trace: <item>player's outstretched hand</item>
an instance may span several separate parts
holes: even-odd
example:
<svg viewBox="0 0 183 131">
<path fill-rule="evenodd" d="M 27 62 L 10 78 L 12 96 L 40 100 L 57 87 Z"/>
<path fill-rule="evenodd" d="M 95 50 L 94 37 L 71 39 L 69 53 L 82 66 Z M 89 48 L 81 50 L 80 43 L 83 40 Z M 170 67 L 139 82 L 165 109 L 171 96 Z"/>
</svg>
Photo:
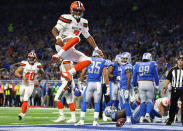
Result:
<svg viewBox="0 0 183 131">
<path fill-rule="evenodd" d="M 59 37 L 56 41 L 56 45 L 58 45 L 62 47 L 64 46 L 64 43 Z"/>
<path fill-rule="evenodd" d="M 102 51 L 99 49 L 98 48 L 97 52 L 102 58 L 104 56 Z"/>
</svg>

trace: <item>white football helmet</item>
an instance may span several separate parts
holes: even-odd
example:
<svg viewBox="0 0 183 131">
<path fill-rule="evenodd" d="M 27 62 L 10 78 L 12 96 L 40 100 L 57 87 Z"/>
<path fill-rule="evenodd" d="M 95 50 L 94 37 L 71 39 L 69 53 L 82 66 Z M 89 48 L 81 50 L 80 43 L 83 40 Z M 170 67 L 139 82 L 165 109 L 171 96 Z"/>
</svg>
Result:
<svg viewBox="0 0 183 131">
<path fill-rule="evenodd" d="M 121 64 L 123 65 L 131 63 L 131 54 L 128 52 L 123 52 L 121 56 Z M 126 61 L 124 63 L 123 58 L 126 58 Z"/>
<path fill-rule="evenodd" d="M 152 55 L 149 53 L 144 53 L 142 59 L 143 60 L 147 60 L 152 61 Z"/>
<path fill-rule="evenodd" d="M 112 113 L 116 112 L 117 111 L 116 107 L 112 106 L 108 106 L 106 107 L 104 112 L 107 117 L 110 117 Z"/>
<path fill-rule="evenodd" d="M 121 54 L 117 54 L 119 55 L 116 55 L 115 60 L 115 62 L 120 63 L 121 61 Z"/>
<path fill-rule="evenodd" d="M 92 54 L 93 57 L 97 56 L 101 56 L 97 53 L 97 50 L 94 50 Z"/>
</svg>

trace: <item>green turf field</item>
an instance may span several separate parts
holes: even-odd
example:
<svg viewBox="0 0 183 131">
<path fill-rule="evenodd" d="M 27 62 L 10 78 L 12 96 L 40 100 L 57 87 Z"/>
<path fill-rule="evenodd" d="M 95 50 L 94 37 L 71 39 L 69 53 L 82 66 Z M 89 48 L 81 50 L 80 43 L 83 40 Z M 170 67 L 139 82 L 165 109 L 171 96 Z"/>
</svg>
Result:
<svg viewBox="0 0 183 131">
<path fill-rule="evenodd" d="M 25 117 L 20 121 L 19 119 L 18 121 L 18 115 L 20 112 L 21 108 L 10 107 L 6 107 L 4 108 L 0 108 L 0 125 L 37 125 L 54 124 L 66 124 L 65 122 L 55 123 L 52 121 L 57 119 L 59 115 L 58 110 L 55 108 L 46 108 L 42 109 L 30 108 L 28 110 Z M 92 123 L 93 121 L 93 116 L 94 110 L 92 109 L 87 109 L 87 111 L 85 119 L 85 123 Z M 64 113 L 67 121 L 70 117 L 70 110 L 68 109 L 64 109 Z M 76 112 L 77 121 L 79 121 L 80 114 L 80 110 L 79 108 Z M 104 121 L 100 120 L 99 120 L 100 123 Z"/>
</svg>

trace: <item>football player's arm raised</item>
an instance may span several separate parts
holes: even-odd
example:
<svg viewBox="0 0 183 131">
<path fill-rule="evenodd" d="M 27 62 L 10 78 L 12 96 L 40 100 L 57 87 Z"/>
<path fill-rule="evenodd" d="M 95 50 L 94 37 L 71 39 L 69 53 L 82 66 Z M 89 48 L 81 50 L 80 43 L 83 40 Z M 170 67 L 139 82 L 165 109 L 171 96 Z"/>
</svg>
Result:
<svg viewBox="0 0 183 131">
<path fill-rule="evenodd" d="M 23 75 L 22 77 L 23 67 L 21 66 L 19 66 L 15 72 L 15 77 L 17 77 L 22 79 Z"/>
<path fill-rule="evenodd" d="M 101 56 L 103 57 L 103 54 L 101 50 L 99 49 L 92 36 L 90 35 L 87 39 L 88 43 L 96 50 L 97 50 L 97 53 Z"/>
</svg>

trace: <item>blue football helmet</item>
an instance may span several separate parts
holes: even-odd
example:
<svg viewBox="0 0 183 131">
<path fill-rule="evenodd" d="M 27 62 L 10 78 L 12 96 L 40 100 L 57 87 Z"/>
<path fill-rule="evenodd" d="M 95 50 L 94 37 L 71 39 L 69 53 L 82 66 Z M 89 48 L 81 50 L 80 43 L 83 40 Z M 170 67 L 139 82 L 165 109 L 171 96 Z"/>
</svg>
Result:
<svg viewBox="0 0 183 131">
<path fill-rule="evenodd" d="M 108 106 L 106 107 L 104 112 L 107 117 L 110 117 L 112 113 L 116 112 L 117 111 L 116 107 L 112 106 Z"/>
</svg>

